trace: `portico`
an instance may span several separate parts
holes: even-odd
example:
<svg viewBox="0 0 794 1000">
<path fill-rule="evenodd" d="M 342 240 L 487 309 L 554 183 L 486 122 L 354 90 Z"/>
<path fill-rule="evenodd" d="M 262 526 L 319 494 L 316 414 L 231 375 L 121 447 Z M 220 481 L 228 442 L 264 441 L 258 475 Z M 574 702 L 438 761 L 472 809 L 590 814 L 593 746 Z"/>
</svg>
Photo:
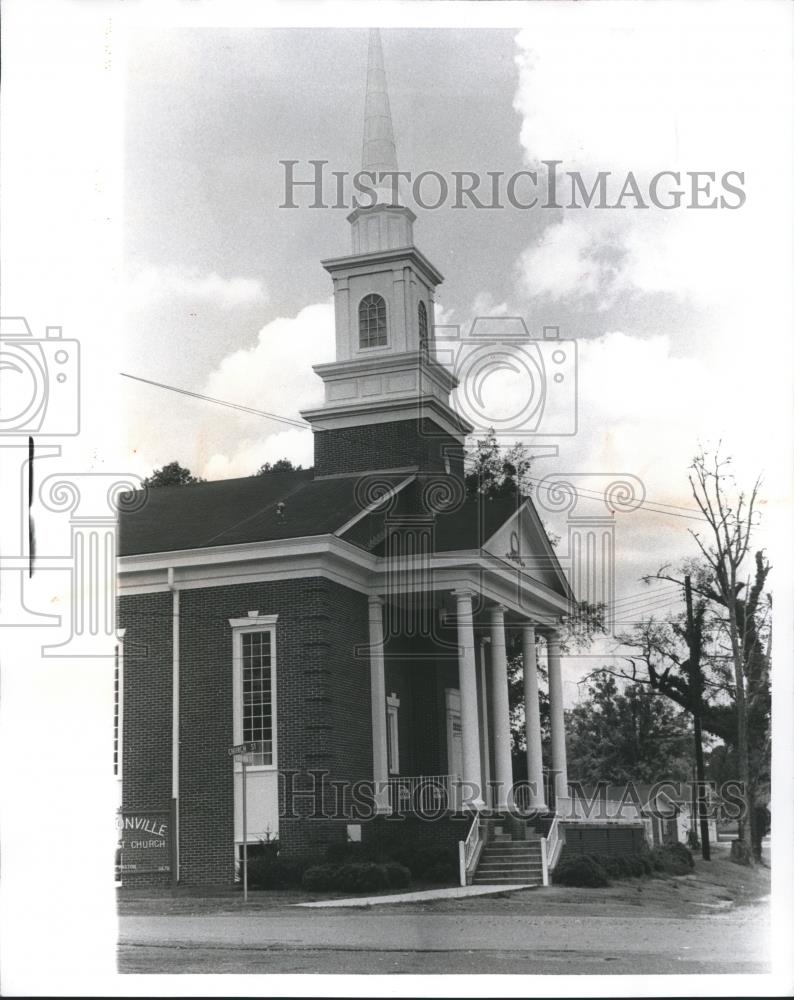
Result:
<svg viewBox="0 0 794 1000">
<path fill-rule="evenodd" d="M 411 672 L 443 671 L 444 680 L 435 686 L 447 694 L 443 706 L 439 697 L 434 725 L 445 734 L 446 752 L 434 757 L 402 754 L 414 765 L 410 775 L 389 759 L 390 720 L 387 699 L 396 682 L 387 682 L 391 661 L 401 657 L 384 638 L 387 598 L 379 595 L 369 597 L 370 617 L 373 773 L 379 811 L 388 812 L 395 804 L 386 790 L 398 784 L 406 793 L 423 782 L 445 790 L 450 810 L 502 812 L 519 808 L 521 812 L 548 813 L 550 804 L 544 786 L 538 674 L 539 653 L 546 656 L 551 716 L 551 765 L 554 803 L 567 799 L 567 772 L 559 630 L 550 625 L 548 610 L 541 620 L 529 618 L 503 603 L 487 599 L 469 586 L 436 593 L 439 626 L 423 650 L 415 641 Z M 519 802 L 513 798 L 514 785 L 508 679 L 508 648 L 520 648 L 523 660 L 523 703 L 527 761 L 527 784 L 521 783 Z M 391 702 L 402 703 L 393 692 Z"/>
</svg>

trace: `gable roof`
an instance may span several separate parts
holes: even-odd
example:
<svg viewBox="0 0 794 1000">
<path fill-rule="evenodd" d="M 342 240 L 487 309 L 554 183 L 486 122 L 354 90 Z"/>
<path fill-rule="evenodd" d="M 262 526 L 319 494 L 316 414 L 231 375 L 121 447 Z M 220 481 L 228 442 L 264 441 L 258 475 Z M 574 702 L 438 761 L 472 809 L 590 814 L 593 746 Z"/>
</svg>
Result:
<svg viewBox="0 0 794 1000">
<path fill-rule="evenodd" d="M 411 473 L 378 474 L 376 482 L 392 489 L 382 496 L 376 489 L 372 501 L 363 485 L 371 478 L 360 473 L 316 479 L 311 470 L 270 472 L 256 476 L 171 487 L 158 487 L 125 495 L 119 506 L 118 554 L 122 557 L 154 554 L 333 534 L 377 556 L 383 555 L 384 519 L 388 510 L 412 512 L 424 509 L 421 494 L 424 485 Z M 519 504 L 515 497 L 487 499 L 470 497 L 454 510 L 438 513 L 434 520 L 434 551 L 439 554 L 466 551 L 497 555 L 488 551 L 487 543 L 497 532 L 532 504 L 530 500 Z M 537 522 L 543 558 L 549 558 L 553 573 L 552 588 L 567 597 L 572 594 L 536 513 L 532 507 L 533 524 Z M 535 580 L 539 577 L 531 569 L 523 571 Z M 277 504 L 284 503 L 283 517 L 277 513 Z M 397 508 L 392 503 L 397 494 Z"/>
<path fill-rule="evenodd" d="M 332 533 L 349 521 L 362 507 L 355 490 L 360 475 L 315 480 L 313 470 L 268 473 L 257 476 L 172 487 L 161 487 L 126 495 L 126 502 L 121 505 L 119 520 L 119 555 L 123 556 L 267 541 Z M 285 503 L 283 519 L 277 515 L 276 504 Z M 403 475 L 393 477 L 395 485 L 406 479 Z"/>
</svg>

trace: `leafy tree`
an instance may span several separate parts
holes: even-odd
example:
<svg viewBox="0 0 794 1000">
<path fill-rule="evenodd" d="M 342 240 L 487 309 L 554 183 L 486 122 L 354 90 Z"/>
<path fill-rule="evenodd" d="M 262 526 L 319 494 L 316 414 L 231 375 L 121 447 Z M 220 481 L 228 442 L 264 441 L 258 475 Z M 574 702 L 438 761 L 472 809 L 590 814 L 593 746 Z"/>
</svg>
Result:
<svg viewBox="0 0 794 1000">
<path fill-rule="evenodd" d="M 482 496 L 488 498 L 498 498 L 512 496 L 523 498 L 528 497 L 532 490 L 531 483 L 528 477 L 531 466 L 531 457 L 526 454 L 526 446 L 518 441 L 503 454 L 500 443 L 492 428 L 486 437 L 477 441 L 475 450 L 466 456 L 466 470 L 465 479 L 466 491 L 469 496 Z"/>
<path fill-rule="evenodd" d="M 273 463 L 266 462 L 259 468 L 255 475 L 259 476 L 271 472 L 298 471 L 302 471 L 302 465 L 295 466 L 292 461 L 286 458 L 282 458 Z"/>
<path fill-rule="evenodd" d="M 508 693 L 510 712 L 512 754 L 515 759 L 514 769 L 517 780 L 524 777 L 526 742 L 524 706 L 523 652 L 521 639 L 513 633 L 508 640 Z M 562 655 L 588 648 L 597 635 L 606 633 L 604 603 L 593 604 L 583 601 L 578 604 L 575 614 L 559 623 L 560 647 Z M 548 673 L 543 659 L 539 657 L 537 665 L 539 684 L 539 703 L 541 736 L 544 758 L 548 758 L 550 751 L 550 711 L 548 689 Z"/>
<path fill-rule="evenodd" d="M 144 487 L 155 488 L 169 486 L 182 486 L 204 482 L 202 478 L 193 475 L 189 469 L 180 465 L 178 461 L 174 461 L 154 470 L 151 475 L 143 480 Z"/>
<path fill-rule="evenodd" d="M 586 698 L 567 713 L 566 726 L 569 776 L 586 784 L 601 781 L 617 784 L 634 781 L 651 783 L 662 780 L 686 780 L 690 775 L 691 735 L 683 712 L 642 684 L 624 684 L 620 686 L 613 676 L 602 674 L 592 679 L 588 685 Z"/>
</svg>

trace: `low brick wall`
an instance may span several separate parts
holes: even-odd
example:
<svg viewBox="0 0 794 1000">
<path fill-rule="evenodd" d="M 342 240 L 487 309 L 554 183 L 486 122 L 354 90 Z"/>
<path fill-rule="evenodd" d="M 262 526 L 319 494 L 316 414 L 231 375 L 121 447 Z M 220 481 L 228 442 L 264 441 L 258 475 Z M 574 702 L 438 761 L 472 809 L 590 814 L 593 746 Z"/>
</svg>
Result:
<svg viewBox="0 0 794 1000">
<path fill-rule="evenodd" d="M 565 837 L 565 842 L 560 858 L 576 855 L 597 855 L 605 857 L 614 857 L 637 853 L 647 847 L 643 825 L 569 823 L 562 824 Z"/>
<path fill-rule="evenodd" d="M 404 818 L 380 817 L 362 824 L 362 841 L 369 847 L 375 847 L 387 850 L 393 847 L 403 847 L 409 844 L 424 848 L 448 847 L 457 850 L 458 841 L 465 840 L 470 828 L 471 816 L 462 814 L 448 814 L 436 820 L 423 820 L 415 816 L 405 816 Z"/>
</svg>

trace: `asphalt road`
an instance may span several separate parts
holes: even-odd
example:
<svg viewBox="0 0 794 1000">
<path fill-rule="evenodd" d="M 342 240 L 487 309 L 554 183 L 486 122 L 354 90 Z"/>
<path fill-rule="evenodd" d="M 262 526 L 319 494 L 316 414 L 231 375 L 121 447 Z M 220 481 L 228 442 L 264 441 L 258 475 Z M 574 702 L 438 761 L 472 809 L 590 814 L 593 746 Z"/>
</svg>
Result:
<svg viewBox="0 0 794 1000">
<path fill-rule="evenodd" d="M 380 973 L 601 973 L 605 974 L 758 973 L 769 971 L 765 940 L 766 907 L 758 905 L 694 916 L 595 915 L 539 915 L 522 899 L 521 913 L 439 912 L 437 908 L 411 912 L 389 911 L 301 911 L 285 908 L 274 912 L 224 913 L 201 915 L 125 916 L 120 919 L 119 969 L 123 972 L 293 973 L 297 972 Z"/>
</svg>

